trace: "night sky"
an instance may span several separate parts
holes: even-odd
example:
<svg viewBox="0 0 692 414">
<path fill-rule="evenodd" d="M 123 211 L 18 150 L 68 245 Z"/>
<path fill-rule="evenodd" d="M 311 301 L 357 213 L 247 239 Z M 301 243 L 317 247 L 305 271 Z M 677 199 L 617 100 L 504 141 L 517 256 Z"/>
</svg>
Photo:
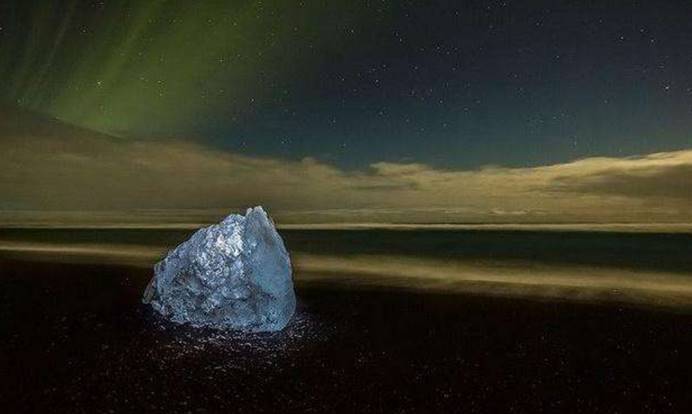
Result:
<svg viewBox="0 0 692 414">
<path fill-rule="evenodd" d="M 689 147 L 692 122 L 692 23 L 690 2 L 596 2 L 587 7 L 579 1 L 470 1 L 334 2 L 108 1 L 2 2 L 1 96 L 17 105 L 46 113 L 73 124 L 124 137 L 193 137 L 214 146 L 254 154 L 296 158 L 312 156 L 346 167 L 361 167 L 376 161 L 414 160 L 444 167 L 474 167 L 486 164 L 522 166 L 559 162 L 594 155 L 627 155 Z"/>
<path fill-rule="evenodd" d="M 309 158 L 346 174 L 372 170 L 374 165 L 419 164 L 438 171 L 483 169 L 489 166 L 531 168 L 595 157 L 615 158 L 690 149 L 692 142 L 692 2 L 677 1 L 344 1 L 340 2 L 131 0 L 109 1 L 68 0 L 64 1 L 4 1 L 0 9 L 0 94 L 5 104 L 35 112 L 128 142 L 184 142 L 222 153 L 295 162 Z M 687 170 L 674 176 L 689 178 Z"/>
</svg>

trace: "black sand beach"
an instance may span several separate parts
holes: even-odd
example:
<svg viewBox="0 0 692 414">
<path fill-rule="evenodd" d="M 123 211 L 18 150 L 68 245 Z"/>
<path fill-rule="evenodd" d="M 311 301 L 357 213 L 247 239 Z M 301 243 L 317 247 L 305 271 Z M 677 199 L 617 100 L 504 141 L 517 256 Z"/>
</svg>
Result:
<svg viewBox="0 0 692 414">
<path fill-rule="evenodd" d="M 580 303 L 369 287 L 357 288 L 323 282 L 298 282 L 299 311 L 287 330 L 273 334 L 220 333 L 175 326 L 156 317 L 139 299 L 151 274 L 149 269 L 114 265 L 66 264 L 5 259 L 0 262 L 1 390 L 0 411 L 5 412 L 320 412 L 534 412 L 683 413 L 692 409 L 692 316 L 672 309 L 641 308 L 633 305 Z"/>
</svg>

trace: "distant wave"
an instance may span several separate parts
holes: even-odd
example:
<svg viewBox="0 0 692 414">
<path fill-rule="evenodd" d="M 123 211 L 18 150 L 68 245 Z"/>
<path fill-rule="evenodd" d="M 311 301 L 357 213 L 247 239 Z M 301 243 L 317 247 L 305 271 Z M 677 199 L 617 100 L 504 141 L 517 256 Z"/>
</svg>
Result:
<svg viewBox="0 0 692 414">
<path fill-rule="evenodd" d="M 501 296 L 536 297 L 583 301 L 610 301 L 642 303 L 664 306 L 692 306 L 692 275 L 668 272 L 638 271 L 606 267 L 596 267 L 576 265 L 548 265 L 516 261 L 478 262 L 405 257 L 390 255 L 345 256 L 341 257 L 314 255 L 295 255 L 294 262 L 303 280 L 328 281 L 471 293 Z"/>
<path fill-rule="evenodd" d="M 448 260 L 392 255 L 321 255 L 296 252 L 292 256 L 296 280 L 307 283 L 316 282 L 457 292 L 499 296 L 546 298 L 579 301 L 608 301 L 636 303 L 672 307 L 692 307 L 692 275 L 682 273 L 628 270 L 616 268 L 575 265 L 552 265 L 506 260 L 490 261 Z M 1 241 L 0 248 L 2 256 L 66 262 L 114 264 L 149 268 L 165 254 L 167 247 L 117 244 L 68 244 Z"/>
<path fill-rule="evenodd" d="M 393 230 L 474 230 L 497 231 L 579 231 L 635 233 L 692 233 L 692 223 L 567 223 L 563 224 L 515 223 L 501 223 L 437 224 L 433 223 L 425 224 L 367 223 L 326 223 L 322 224 L 290 224 L 280 225 L 279 229 L 296 230 L 365 230 L 370 229 Z"/>
<path fill-rule="evenodd" d="M 32 259 L 64 262 L 89 263 L 119 264 L 149 267 L 167 251 L 165 247 L 119 244 L 68 244 L 0 241 L 0 252 L 11 257 L 31 257 Z"/>
</svg>

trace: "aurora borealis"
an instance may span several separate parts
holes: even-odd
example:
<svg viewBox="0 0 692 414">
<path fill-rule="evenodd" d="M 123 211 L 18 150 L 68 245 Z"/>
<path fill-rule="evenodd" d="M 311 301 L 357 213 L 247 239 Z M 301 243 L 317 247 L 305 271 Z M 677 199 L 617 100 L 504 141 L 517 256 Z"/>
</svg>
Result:
<svg viewBox="0 0 692 414">
<path fill-rule="evenodd" d="M 205 122 L 216 122 L 220 119 L 241 119 L 256 106 L 281 100 L 275 91 L 291 77 L 309 75 L 316 54 L 337 46 L 346 26 L 360 21 L 357 8 L 341 6 L 298 6 L 286 2 L 166 1 L 156 0 L 95 2 L 81 1 L 3 4 L 2 73 L 7 82 L 2 89 L 2 96 L 22 107 L 49 114 L 61 120 L 98 131 L 121 136 L 178 135 L 193 131 Z M 309 22 L 331 17 L 336 24 L 313 25 Z M 297 42 L 302 50 L 288 50 L 286 46 Z"/>
<path fill-rule="evenodd" d="M 3 177 L 0 188 L 7 196 L 0 204 L 6 210 L 222 209 L 263 202 L 302 218 L 317 210 L 329 220 L 379 221 L 676 222 L 689 220 L 692 161 L 692 78 L 690 5 L 685 2 L 647 3 L 589 6 L 566 1 L 475 1 L 471 2 L 367 1 L 320 2 L 300 1 L 65 1 L 8 1 L 0 5 L 0 86 Z"/>
</svg>

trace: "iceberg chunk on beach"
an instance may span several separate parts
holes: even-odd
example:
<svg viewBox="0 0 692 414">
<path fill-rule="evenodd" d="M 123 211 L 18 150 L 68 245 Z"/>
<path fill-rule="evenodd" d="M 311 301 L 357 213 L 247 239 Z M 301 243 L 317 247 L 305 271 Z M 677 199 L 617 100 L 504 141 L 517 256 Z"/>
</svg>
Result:
<svg viewBox="0 0 692 414">
<path fill-rule="evenodd" d="M 293 285 L 290 259 L 283 242 L 272 221 L 261 207 L 247 209 L 246 216 L 231 214 L 220 223 L 198 230 L 192 237 L 169 252 L 165 258 L 155 265 L 155 273 L 144 293 L 143 302 L 149 304 L 162 315 L 176 323 L 187 323 L 196 327 L 226 328 L 253 331 L 277 331 L 285 327 L 295 311 L 296 301 Z"/>
</svg>

